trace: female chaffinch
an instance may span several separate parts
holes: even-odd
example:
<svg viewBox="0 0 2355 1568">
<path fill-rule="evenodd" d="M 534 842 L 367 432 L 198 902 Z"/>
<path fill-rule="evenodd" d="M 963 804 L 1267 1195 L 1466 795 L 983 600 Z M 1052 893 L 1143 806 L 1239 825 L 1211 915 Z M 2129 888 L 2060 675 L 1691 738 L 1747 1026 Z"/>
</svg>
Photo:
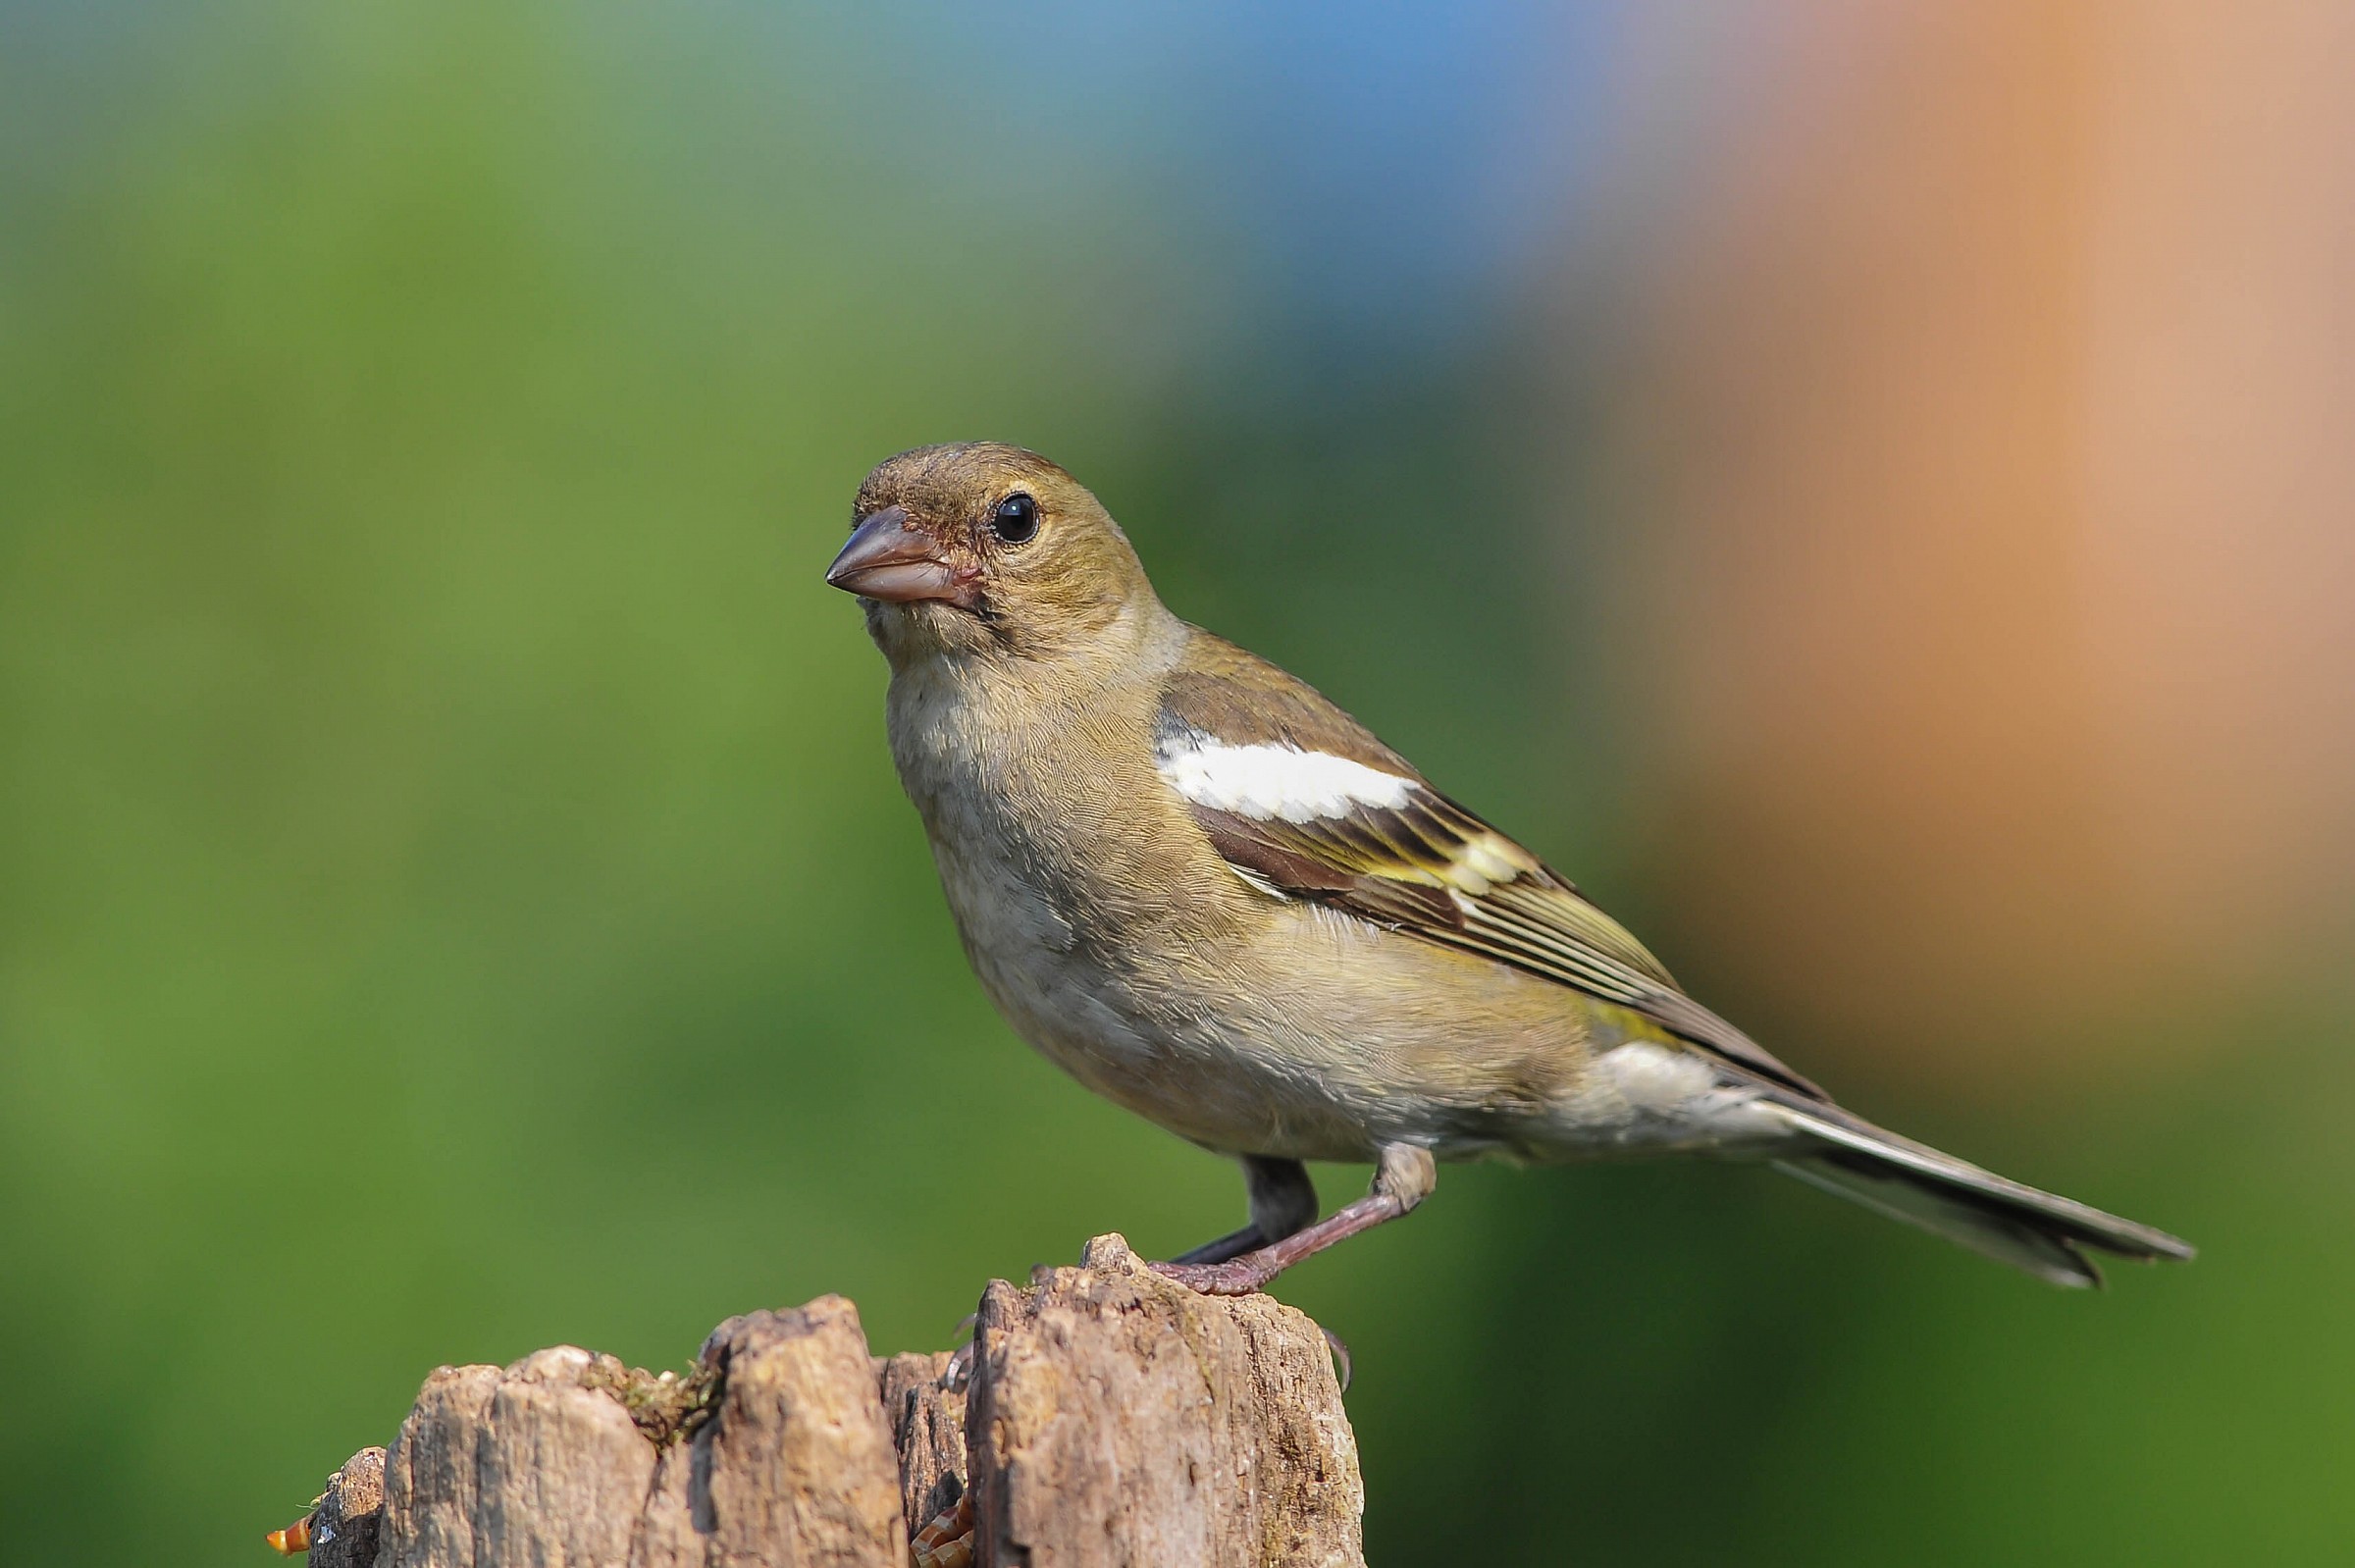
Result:
<svg viewBox="0 0 2355 1568">
<path fill-rule="evenodd" d="M 1683 991 L 1646 947 L 1535 856 L 1434 788 L 1413 766 L 1302 681 L 1165 609 L 1123 532 L 1091 494 L 1052 461 L 1008 444 L 927 446 L 885 460 L 860 488 L 854 531 L 826 580 L 864 600 L 868 630 L 889 661 L 888 735 L 900 775 L 922 819 L 970 964 L 1017 1032 L 1088 1087 L 1190 1141 L 1242 1163 L 1250 1224 L 1156 1269 L 1207 1292 L 1249 1293 L 1300 1259 L 1415 1207 L 1434 1189 L 1437 1162 L 1495 1157 L 1536 1163 L 1684 1154 L 1762 1163 L 2064 1286 L 2100 1282 L 2086 1248 L 2137 1259 L 2189 1259 L 2193 1248 L 2173 1236 L 2006 1178 L 1865 1123 Z M 1372 1192 L 1320 1221 L 1307 1160 L 1375 1163 Z"/>
</svg>

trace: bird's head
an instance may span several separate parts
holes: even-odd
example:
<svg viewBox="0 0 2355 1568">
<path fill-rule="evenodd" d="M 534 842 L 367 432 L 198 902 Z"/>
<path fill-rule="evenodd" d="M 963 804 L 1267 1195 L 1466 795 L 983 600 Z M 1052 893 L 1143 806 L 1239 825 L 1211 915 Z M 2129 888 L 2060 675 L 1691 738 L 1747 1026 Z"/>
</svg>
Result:
<svg viewBox="0 0 2355 1568">
<path fill-rule="evenodd" d="M 852 536 L 826 573 L 826 582 L 863 599 L 871 634 L 897 668 L 937 653 L 1049 658 L 1097 647 L 1156 602 L 1131 546 L 1095 497 L 1058 465 L 1028 450 L 992 442 L 925 446 L 886 459 L 867 476 L 856 498 Z"/>
</svg>

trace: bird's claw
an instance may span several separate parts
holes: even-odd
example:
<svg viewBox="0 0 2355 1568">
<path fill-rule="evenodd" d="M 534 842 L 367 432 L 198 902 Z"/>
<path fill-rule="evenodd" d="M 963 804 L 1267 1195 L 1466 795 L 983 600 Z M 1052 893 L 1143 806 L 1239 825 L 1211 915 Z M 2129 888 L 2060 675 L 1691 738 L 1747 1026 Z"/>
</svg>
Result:
<svg viewBox="0 0 2355 1568">
<path fill-rule="evenodd" d="M 940 1376 L 939 1385 L 950 1393 L 963 1393 L 968 1384 L 977 1352 L 977 1333 L 978 1313 L 968 1314 L 957 1325 L 956 1333 L 966 1336 L 952 1353 Z"/>
<path fill-rule="evenodd" d="M 1353 1359 L 1347 1343 L 1332 1331 L 1320 1324 L 1318 1328 L 1327 1343 L 1334 1363 L 1339 1389 L 1344 1395 L 1348 1390 L 1353 1380 Z"/>
<path fill-rule="evenodd" d="M 1211 1295 L 1239 1296 L 1259 1293 L 1276 1273 L 1246 1255 L 1224 1262 L 1203 1264 L 1155 1262 L 1148 1266 L 1153 1272 L 1198 1292 Z M 1353 1365 L 1349 1346 L 1330 1330 L 1318 1325 L 1333 1356 L 1339 1389 L 1345 1394 L 1352 1381 Z"/>
</svg>

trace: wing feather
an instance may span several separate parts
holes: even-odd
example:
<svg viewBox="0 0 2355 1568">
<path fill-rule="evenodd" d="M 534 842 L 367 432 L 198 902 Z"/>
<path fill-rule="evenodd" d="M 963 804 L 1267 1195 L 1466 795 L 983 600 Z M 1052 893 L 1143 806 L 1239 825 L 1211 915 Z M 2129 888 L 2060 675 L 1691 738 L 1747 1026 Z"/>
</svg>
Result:
<svg viewBox="0 0 2355 1568">
<path fill-rule="evenodd" d="M 1826 1100 L 1821 1090 L 1682 991 L 1665 967 L 1626 929 L 1525 849 L 1439 791 L 1344 713 L 1287 675 L 1205 635 L 1214 668 L 1182 670 L 1165 693 L 1160 736 L 1165 775 L 1173 781 L 1221 777 L 1231 781 L 1213 799 L 1186 796 L 1190 810 L 1216 850 L 1246 880 L 1270 896 L 1315 901 L 1407 935 L 1503 963 L 1634 1012 L 1686 1042 L 1807 1098 Z M 1285 765 L 1295 756 L 1303 785 L 1287 794 Z"/>
</svg>

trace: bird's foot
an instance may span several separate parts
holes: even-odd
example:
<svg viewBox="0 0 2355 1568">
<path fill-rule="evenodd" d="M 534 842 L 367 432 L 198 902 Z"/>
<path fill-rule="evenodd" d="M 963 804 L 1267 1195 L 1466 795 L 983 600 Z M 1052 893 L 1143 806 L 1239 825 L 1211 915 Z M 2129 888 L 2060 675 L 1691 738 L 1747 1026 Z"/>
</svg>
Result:
<svg viewBox="0 0 2355 1568">
<path fill-rule="evenodd" d="M 1207 1295 L 1240 1296 L 1259 1292 L 1282 1269 L 1255 1253 L 1219 1263 L 1153 1262 L 1149 1266 L 1154 1273 Z M 1352 1381 L 1353 1366 L 1350 1348 L 1337 1334 L 1320 1325 L 1319 1329 L 1330 1349 L 1340 1388 L 1345 1394 Z"/>
<path fill-rule="evenodd" d="M 1155 1262 L 1149 1265 L 1153 1272 L 1203 1294 L 1236 1296 L 1258 1293 L 1279 1271 L 1256 1261 L 1254 1255 L 1248 1255 L 1217 1263 Z"/>
</svg>

